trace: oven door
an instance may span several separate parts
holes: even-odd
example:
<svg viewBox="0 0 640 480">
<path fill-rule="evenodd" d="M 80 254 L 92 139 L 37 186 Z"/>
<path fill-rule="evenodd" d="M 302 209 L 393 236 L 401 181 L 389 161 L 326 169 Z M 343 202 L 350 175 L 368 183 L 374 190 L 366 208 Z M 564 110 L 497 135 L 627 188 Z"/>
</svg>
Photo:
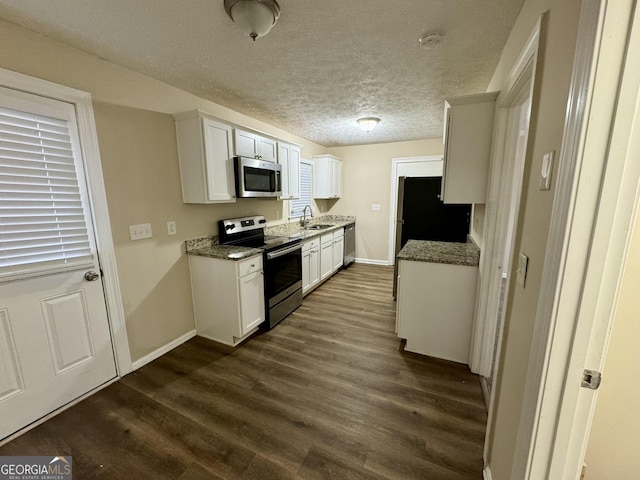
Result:
<svg viewBox="0 0 640 480">
<path fill-rule="evenodd" d="M 244 157 L 235 157 L 235 171 L 236 193 L 237 197 L 244 198 L 267 197 L 276 197 L 281 195 L 281 165 L 272 162 L 268 162 Z"/>
<path fill-rule="evenodd" d="M 265 292 L 268 308 L 272 308 L 283 300 L 290 296 L 298 290 L 302 288 L 302 258 L 301 251 L 302 245 L 299 243 L 266 253 L 265 276 Z"/>
</svg>

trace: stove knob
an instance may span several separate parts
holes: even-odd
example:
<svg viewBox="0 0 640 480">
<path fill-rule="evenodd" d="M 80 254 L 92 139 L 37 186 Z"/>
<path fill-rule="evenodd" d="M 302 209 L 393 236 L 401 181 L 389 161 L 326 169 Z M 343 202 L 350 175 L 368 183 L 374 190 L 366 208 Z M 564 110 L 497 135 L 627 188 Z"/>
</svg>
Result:
<svg viewBox="0 0 640 480">
<path fill-rule="evenodd" d="M 226 225 L 225 228 L 226 231 L 233 230 L 235 228 L 235 224 L 228 224 L 230 225 Z"/>
<path fill-rule="evenodd" d="M 259 222 L 260 224 L 264 224 L 267 223 L 265 219 L 260 219 Z"/>
</svg>

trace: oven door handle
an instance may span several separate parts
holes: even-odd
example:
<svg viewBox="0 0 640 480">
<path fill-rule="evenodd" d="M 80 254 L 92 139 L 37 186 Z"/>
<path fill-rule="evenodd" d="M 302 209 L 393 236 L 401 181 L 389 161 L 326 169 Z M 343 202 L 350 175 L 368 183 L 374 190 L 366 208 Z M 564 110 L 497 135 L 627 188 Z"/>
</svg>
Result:
<svg viewBox="0 0 640 480">
<path fill-rule="evenodd" d="M 294 246 L 272 252 L 267 254 L 267 259 L 269 260 L 277 258 L 288 254 L 293 252 L 297 250 L 301 250 L 302 246 L 301 244 L 297 244 Z"/>
</svg>

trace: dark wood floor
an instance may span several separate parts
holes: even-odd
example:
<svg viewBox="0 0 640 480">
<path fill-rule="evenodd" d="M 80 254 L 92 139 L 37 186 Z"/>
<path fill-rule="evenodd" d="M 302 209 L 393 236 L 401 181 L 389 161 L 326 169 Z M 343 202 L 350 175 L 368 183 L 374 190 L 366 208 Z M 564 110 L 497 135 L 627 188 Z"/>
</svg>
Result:
<svg viewBox="0 0 640 480">
<path fill-rule="evenodd" d="M 478 379 L 465 366 L 402 352 L 394 332 L 395 305 L 391 297 L 392 268 L 356 264 L 335 276 L 304 300 L 304 305 L 272 331 L 258 335 L 234 350 L 197 337 L 2 447 L 0 455 L 73 455 L 74 479 L 259 479 L 347 479 L 352 480 L 385 479 L 480 480 L 486 415 Z"/>
</svg>

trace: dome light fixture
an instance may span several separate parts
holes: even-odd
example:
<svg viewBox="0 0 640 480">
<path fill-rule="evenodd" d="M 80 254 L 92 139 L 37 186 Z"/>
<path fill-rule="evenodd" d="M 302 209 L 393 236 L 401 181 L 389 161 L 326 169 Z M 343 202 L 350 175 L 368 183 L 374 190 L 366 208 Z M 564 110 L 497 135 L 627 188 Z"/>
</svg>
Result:
<svg viewBox="0 0 640 480">
<path fill-rule="evenodd" d="M 224 0 L 225 11 L 235 24 L 255 41 L 258 37 L 262 37 L 268 34 L 279 18 L 280 12 L 280 8 L 276 0 Z"/>
<path fill-rule="evenodd" d="M 376 117 L 364 117 L 359 119 L 358 118 L 357 122 L 361 129 L 362 129 L 367 132 L 368 132 L 375 128 L 380 121 L 380 119 Z"/>
</svg>

